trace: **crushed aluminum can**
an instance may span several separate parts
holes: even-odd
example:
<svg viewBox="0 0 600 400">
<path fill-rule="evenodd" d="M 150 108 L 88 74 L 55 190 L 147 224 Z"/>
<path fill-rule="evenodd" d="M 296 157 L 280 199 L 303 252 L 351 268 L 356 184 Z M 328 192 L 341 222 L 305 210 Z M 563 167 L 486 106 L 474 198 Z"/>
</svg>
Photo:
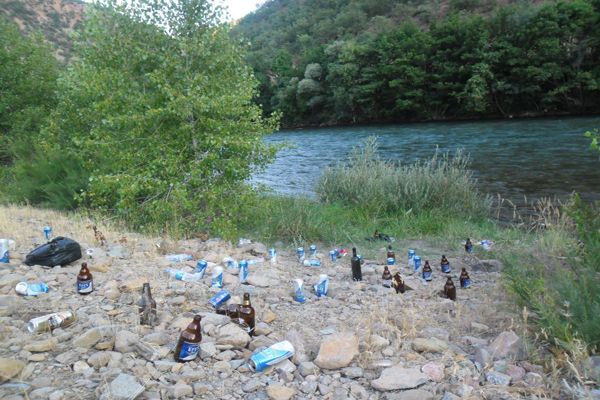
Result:
<svg viewBox="0 0 600 400">
<path fill-rule="evenodd" d="M 260 372 L 272 365 L 274 365 L 284 360 L 293 356 L 295 350 L 292 344 L 288 341 L 283 341 L 274 344 L 268 348 L 265 349 L 252 355 L 248 363 L 249 368 L 253 371 Z"/>
<path fill-rule="evenodd" d="M 295 279 L 294 282 L 294 300 L 300 303 L 304 303 L 306 300 L 305 296 L 303 292 L 303 280 L 301 279 Z"/>
<path fill-rule="evenodd" d="M 320 274 L 318 283 L 314 285 L 315 294 L 319 297 L 323 297 L 327 295 L 328 291 L 328 275 L 326 274 Z"/>
<path fill-rule="evenodd" d="M 317 246 L 313 244 L 309 246 L 310 256 L 312 257 L 316 257 L 317 250 Z"/>
<path fill-rule="evenodd" d="M 218 266 L 214 268 L 212 276 L 212 287 L 218 288 L 222 288 L 223 286 L 223 268 Z"/>
<path fill-rule="evenodd" d="M 196 265 L 196 274 L 200 274 L 200 278 L 204 277 L 207 267 L 208 264 L 206 260 L 202 259 L 198 261 Z"/>
<path fill-rule="evenodd" d="M 395 265 L 395 259 L 391 257 L 389 258 L 387 258 L 387 264 L 388 266 L 392 266 Z"/>
<path fill-rule="evenodd" d="M 245 260 L 241 260 L 239 263 L 240 271 L 239 275 L 240 279 L 240 284 L 247 284 L 247 280 L 249 272 L 248 266 L 248 262 Z"/>
<path fill-rule="evenodd" d="M 416 272 L 420 270 L 421 264 L 421 257 L 417 255 L 415 255 L 413 259 L 414 267 L 414 271 Z"/>
<path fill-rule="evenodd" d="M 226 290 L 222 290 L 218 292 L 214 295 L 214 296 L 210 298 L 209 303 L 216 309 L 218 308 L 226 302 L 231 298 L 230 294 Z"/>
<path fill-rule="evenodd" d="M 296 251 L 297 256 L 300 263 L 302 263 L 304 259 L 305 255 L 305 252 L 303 247 L 298 247 Z"/>
<path fill-rule="evenodd" d="M 338 252 L 336 250 L 332 250 L 329 252 L 330 258 L 330 259 L 332 262 L 336 262 L 338 258 Z"/>
<path fill-rule="evenodd" d="M 416 250 L 410 249 L 408 251 L 408 261 L 409 265 L 412 264 L 413 264 L 413 259 L 416 254 L 415 251 Z"/>
</svg>

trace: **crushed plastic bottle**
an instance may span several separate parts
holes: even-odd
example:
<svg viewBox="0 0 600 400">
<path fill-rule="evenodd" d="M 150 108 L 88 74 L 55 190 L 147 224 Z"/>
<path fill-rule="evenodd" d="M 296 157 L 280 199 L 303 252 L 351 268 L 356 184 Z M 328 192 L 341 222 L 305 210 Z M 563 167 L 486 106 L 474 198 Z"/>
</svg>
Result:
<svg viewBox="0 0 600 400">
<path fill-rule="evenodd" d="M 192 260 L 193 258 L 192 256 L 188 254 L 183 253 L 181 254 L 170 254 L 165 256 L 168 261 L 175 262 L 183 262 Z"/>
<path fill-rule="evenodd" d="M 222 288 L 223 286 L 223 268 L 218 266 L 214 268 L 212 275 L 212 282 L 211 280 L 212 287 L 218 288 Z"/>
<path fill-rule="evenodd" d="M 228 270 L 235 270 L 239 269 L 239 265 L 237 261 L 234 259 L 230 257 L 225 257 L 223 260 L 223 264 L 225 265 Z"/>
<path fill-rule="evenodd" d="M 259 372 L 288 358 L 293 357 L 295 350 L 292 344 L 288 341 L 283 341 L 274 344 L 268 348 L 256 352 L 252 354 L 248 363 L 249 368 L 253 371 Z"/>
<path fill-rule="evenodd" d="M 315 267 L 320 267 L 321 265 L 321 263 L 319 259 L 307 259 L 309 260 L 304 260 L 303 263 L 304 266 Z"/>
<path fill-rule="evenodd" d="M 36 296 L 42 293 L 48 293 L 49 289 L 48 285 L 43 282 L 33 283 L 21 282 L 16 285 L 15 290 L 18 294 L 29 296 Z"/>
<path fill-rule="evenodd" d="M 203 278 L 203 274 L 195 273 L 194 274 L 171 268 L 166 268 L 164 271 L 170 276 L 175 279 L 187 282 L 199 282 Z"/>
</svg>

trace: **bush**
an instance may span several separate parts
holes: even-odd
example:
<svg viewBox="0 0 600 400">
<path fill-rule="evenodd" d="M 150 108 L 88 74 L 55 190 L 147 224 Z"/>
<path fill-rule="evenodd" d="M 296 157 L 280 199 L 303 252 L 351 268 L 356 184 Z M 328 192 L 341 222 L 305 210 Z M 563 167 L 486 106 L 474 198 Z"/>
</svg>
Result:
<svg viewBox="0 0 600 400">
<path fill-rule="evenodd" d="M 430 160 L 409 165 L 401 165 L 381 159 L 377 156 L 377 140 L 372 136 L 365 141 L 364 146 L 353 148 L 348 165 L 341 165 L 325 170 L 317 184 L 316 191 L 321 201 L 329 203 L 336 202 L 367 209 L 379 213 L 391 214 L 402 213 L 420 213 L 427 210 L 435 210 L 467 217 L 472 216 L 478 217 L 486 214 L 489 209 L 489 202 L 478 193 L 475 186 L 476 182 L 468 168 L 469 158 L 459 150 L 452 158 L 447 153 L 441 154 L 436 152 Z"/>
</svg>

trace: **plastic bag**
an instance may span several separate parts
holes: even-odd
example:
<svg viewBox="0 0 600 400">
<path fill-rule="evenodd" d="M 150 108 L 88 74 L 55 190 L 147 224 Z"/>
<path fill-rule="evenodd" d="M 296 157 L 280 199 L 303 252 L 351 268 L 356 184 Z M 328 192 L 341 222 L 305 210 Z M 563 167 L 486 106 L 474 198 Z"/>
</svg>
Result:
<svg viewBox="0 0 600 400">
<path fill-rule="evenodd" d="M 35 265 L 39 265 L 52 267 L 58 265 L 65 265 L 82 258 L 81 247 L 77 242 L 69 238 L 63 237 L 56 237 L 49 242 L 38 247 L 29 253 L 26 257 L 25 264 L 30 266 Z"/>
</svg>

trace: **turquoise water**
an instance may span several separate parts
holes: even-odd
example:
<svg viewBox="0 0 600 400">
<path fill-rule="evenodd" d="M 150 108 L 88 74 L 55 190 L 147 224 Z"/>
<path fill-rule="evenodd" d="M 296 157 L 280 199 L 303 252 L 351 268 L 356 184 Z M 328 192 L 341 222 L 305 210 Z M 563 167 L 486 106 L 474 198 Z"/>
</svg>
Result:
<svg viewBox="0 0 600 400">
<path fill-rule="evenodd" d="M 582 136 L 584 131 L 600 126 L 600 117 L 585 117 L 474 122 L 428 123 L 310 129 L 282 131 L 268 136 L 265 140 L 270 143 L 288 143 L 291 147 L 280 150 L 275 161 L 264 172 L 254 175 L 253 183 L 268 185 L 274 192 L 289 195 L 303 195 L 314 196 L 314 186 L 323 168 L 345 161 L 352 148 L 371 135 L 377 136 L 381 156 L 398 162 L 407 163 L 430 158 L 436 150 L 453 152 L 461 147 L 470 155 L 471 167 L 482 192 L 503 197 L 521 203 L 524 195 L 531 199 L 542 197 L 554 197 L 565 198 L 575 190 L 586 199 L 600 199 L 600 160 L 598 154 L 589 149 L 589 140 Z"/>
</svg>

